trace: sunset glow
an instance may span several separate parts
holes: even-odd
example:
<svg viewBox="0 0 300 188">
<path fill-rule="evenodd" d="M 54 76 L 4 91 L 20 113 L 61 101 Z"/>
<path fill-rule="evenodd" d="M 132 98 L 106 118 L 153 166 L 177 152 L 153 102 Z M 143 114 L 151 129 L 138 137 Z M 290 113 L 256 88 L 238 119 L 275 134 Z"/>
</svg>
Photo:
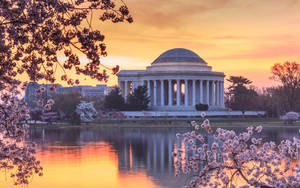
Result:
<svg viewBox="0 0 300 188">
<path fill-rule="evenodd" d="M 133 69 L 144 69 L 152 63 L 161 53 L 173 48 L 185 48 L 194 51 L 207 62 L 209 66 L 212 66 L 214 71 L 224 72 L 226 76 L 244 76 L 250 79 L 254 85 L 260 88 L 279 84 L 269 79 L 271 66 L 275 63 L 282 63 L 286 61 L 300 61 L 299 48 L 300 34 L 300 1 L 296 0 L 279 1 L 275 0 L 264 1 L 254 0 L 250 1 L 238 0 L 220 0 L 200 1 L 188 0 L 184 1 L 178 0 L 145 0 L 141 1 L 135 0 L 127 0 L 126 2 L 134 18 L 134 22 L 130 24 L 126 23 L 114 24 L 108 21 L 101 23 L 94 15 L 93 22 L 95 29 L 99 29 L 105 36 L 105 42 L 107 46 L 108 57 L 102 57 L 101 63 L 108 67 L 120 66 L 120 70 Z M 72 77 L 80 80 L 80 85 L 90 85 L 105 84 L 82 75 L 78 76 L 73 70 Z M 106 84 L 111 86 L 117 85 L 117 76 L 111 74 Z M 82 54 L 78 54 L 82 63 L 89 61 Z M 61 55 L 61 60 L 65 59 Z M 225 82 L 226 87 L 229 84 Z M 66 86 L 65 82 L 61 84 Z"/>
<path fill-rule="evenodd" d="M 270 75 L 270 68 L 274 63 L 288 61 L 299 61 L 299 37 L 300 27 L 298 23 L 300 16 L 300 2 L 296 0 L 279 1 L 275 0 L 265 1 L 221 0 L 199 1 L 189 0 L 185 1 L 175 0 L 145 0 L 141 1 L 133 0 L 126 0 L 134 18 L 134 23 L 130 24 L 104 24 L 99 25 L 99 29 L 106 35 L 106 42 L 108 49 L 108 57 L 103 59 L 103 63 L 110 66 L 118 64 L 123 69 L 143 69 L 151 64 L 152 61 L 165 51 L 172 48 L 180 47 L 189 49 L 195 52 L 212 66 L 215 71 L 222 71 L 228 76 L 232 75 L 237 76 L 242 75 L 253 81 L 253 84 L 259 87 L 266 87 L 277 83 L 269 79 Z M 116 76 L 111 76 L 108 85 L 117 85 Z"/>
<path fill-rule="evenodd" d="M 223 187 L 300 188 L 300 53 L 300 0 L 0 0 L 0 188 L 182 188 Z"/>
<path fill-rule="evenodd" d="M 145 173 L 141 172 L 134 173 L 134 175 L 118 172 L 118 159 L 111 146 L 103 142 L 98 143 L 92 143 L 83 147 L 75 146 L 68 146 L 67 148 L 63 146 L 48 146 L 46 151 L 42 148 L 38 151 L 39 155 L 37 157 L 42 161 L 44 169 L 44 177 L 34 177 L 32 183 L 27 187 L 32 188 L 52 188 L 57 186 L 61 188 L 105 187 L 125 187 L 123 185 L 127 185 L 126 187 L 141 187 L 139 186 L 150 188 L 158 187 Z M 8 187 L 12 185 L 12 181 L 5 174 L 1 174 L 0 179 L 0 186 Z"/>
</svg>

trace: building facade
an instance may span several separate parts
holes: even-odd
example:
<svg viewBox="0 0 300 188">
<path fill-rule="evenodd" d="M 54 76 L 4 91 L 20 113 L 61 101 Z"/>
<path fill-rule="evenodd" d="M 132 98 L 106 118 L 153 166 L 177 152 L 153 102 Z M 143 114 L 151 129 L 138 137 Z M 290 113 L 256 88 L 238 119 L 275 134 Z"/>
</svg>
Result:
<svg viewBox="0 0 300 188">
<path fill-rule="evenodd" d="M 36 90 L 41 87 L 44 87 L 47 91 L 42 94 L 43 96 L 42 97 L 50 99 L 52 94 L 67 94 L 73 92 L 79 93 L 82 97 L 88 98 L 97 97 L 103 97 L 109 93 L 114 87 L 109 87 L 106 85 L 96 85 L 96 87 L 90 86 L 80 86 L 82 85 L 77 86 L 67 87 L 63 87 L 59 85 L 56 91 L 57 92 L 54 92 L 50 91 L 50 86 L 51 88 L 52 84 L 39 84 L 36 82 L 30 82 L 26 88 L 24 98 L 29 108 L 35 108 L 39 106 L 37 106 L 37 102 L 41 97 L 41 96 L 36 93 Z"/>
<path fill-rule="evenodd" d="M 189 50 L 181 48 L 177 48 L 166 51 L 156 59 L 144 70 L 123 70 L 118 73 L 118 83 L 122 93 L 122 96 L 126 99 L 129 94 L 138 86 L 142 85 L 146 85 L 148 89 L 148 94 L 151 100 L 148 108 L 155 111 L 180 111 L 184 110 L 191 111 L 195 111 L 195 105 L 200 103 L 209 105 L 209 110 L 224 110 L 224 78 L 225 76 L 223 72 L 216 72 L 212 71 L 212 67 L 207 65 L 207 63 L 197 54 Z"/>
<path fill-rule="evenodd" d="M 28 107 L 33 109 L 34 108 L 41 108 L 37 105 L 37 101 L 42 98 L 46 100 L 52 98 L 51 96 L 53 93 L 54 92 L 50 91 L 50 86 L 51 88 L 52 84 L 39 84 L 36 82 L 29 82 L 26 88 L 25 92 L 24 99 Z M 41 87 L 43 87 L 47 90 L 45 92 L 39 95 L 35 91 Z M 59 87 L 61 87 L 60 84 Z"/>
<path fill-rule="evenodd" d="M 80 86 L 64 87 L 60 87 L 57 89 L 57 93 L 66 94 L 66 93 L 75 92 L 79 93 L 82 96 L 86 98 L 97 97 L 101 96 L 100 97 L 105 95 L 105 90 L 107 89 L 107 85 L 96 85 L 96 87 L 90 86 L 78 85 Z"/>
</svg>

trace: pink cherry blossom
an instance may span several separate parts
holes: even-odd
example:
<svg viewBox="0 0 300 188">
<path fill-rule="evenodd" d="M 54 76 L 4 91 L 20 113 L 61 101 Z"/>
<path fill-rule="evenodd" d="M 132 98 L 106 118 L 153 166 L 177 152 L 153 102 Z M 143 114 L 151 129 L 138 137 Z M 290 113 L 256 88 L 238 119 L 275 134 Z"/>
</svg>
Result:
<svg viewBox="0 0 300 188">
<path fill-rule="evenodd" d="M 263 130 L 263 126 L 252 127 L 248 127 L 246 131 L 237 135 L 233 130 L 226 130 L 219 127 L 213 132 L 208 120 L 204 120 L 201 125 L 202 129 L 178 135 L 178 139 L 182 139 L 185 146 L 185 153 L 184 158 L 180 151 L 174 153 L 175 159 L 175 173 L 177 177 L 181 173 L 191 175 L 187 187 L 252 187 L 287 187 L 296 188 L 300 187 L 300 167 L 299 163 L 300 155 L 300 139 L 295 137 L 291 140 L 283 140 L 277 145 L 272 141 L 265 141 L 257 136 Z M 198 124 L 198 122 L 193 122 L 194 129 Z M 202 131 L 208 132 L 207 137 Z"/>
</svg>

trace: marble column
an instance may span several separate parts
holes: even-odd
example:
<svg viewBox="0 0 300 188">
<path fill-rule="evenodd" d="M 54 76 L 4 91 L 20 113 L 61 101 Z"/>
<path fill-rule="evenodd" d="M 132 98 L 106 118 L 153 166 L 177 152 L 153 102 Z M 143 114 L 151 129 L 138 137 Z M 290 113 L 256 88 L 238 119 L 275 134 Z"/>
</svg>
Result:
<svg viewBox="0 0 300 188">
<path fill-rule="evenodd" d="M 124 88 L 123 90 L 122 88 L 122 81 L 119 80 L 118 82 L 118 86 L 120 90 L 121 94 L 122 97 L 123 95 Z"/>
<path fill-rule="evenodd" d="M 192 105 L 195 106 L 196 102 L 196 80 L 192 80 L 192 90 L 193 94 L 192 98 L 193 96 L 192 101 Z"/>
<path fill-rule="evenodd" d="M 137 81 L 132 82 L 134 83 L 134 87 L 132 88 L 136 89 L 139 85 L 139 82 Z"/>
<path fill-rule="evenodd" d="M 216 82 L 216 106 L 220 106 L 220 88 L 219 85 L 220 87 L 219 83 L 221 82 L 217 81 Z"/>
<path fill-rule="evenodd" d="M 160 80 L 161 86 L 161 106 L 162 106 L 166 105 L 164 103 L 164 80 Z"/>
<path fill-rule="evenodd" d="M 147 84 L 147 88 L 148 96 L 150 100 L 149 105 L 151 105 L 151 81 L 150 80 L 146 80 Z"/>
<path fill-rule="evenodd" d="M 153 105 L 156 106 L 157 106 L 157 80 L 153 80 L 154 84 L 153 83 L 154 87 L 153 90 L 154 88 L 153 101 Z"/>
<path fill-rule="evenodd" d="M 177 88 L 176 95 L 177 93 L 176 98 L 176 105 L 179 106 L 181 105 L 181 85 L 180 80 L 176 80 L 177 84 Z"/>
<path fill-rule="evenodd" d="M 124 81 L 125 87 L 124 96 L 125 102 L 127 100 L 128 92 L 128 81 Z"/>
<path fill-rule="evenodd" d="M 200 80 L 200 93 L 199 91 L 200 97 L 200 103 L 203 104 L 203 80 Z"/>
<path fill-rule="evenodd" d="M 128 81 L 128 95 L 133 93 L 133 81 Z"/>
<path fill-rule="evenodd" d="M 215 82 L 213 79 L 212 84 L 212 89 L 211 87 L 212 93 L 212 100 L 211 101 L 213 106 L 215 106 L 215 91 L 216 93 L 215 86 Z"/>
<path fill-rule="evenodd" d="M 222 97 L 221 90 L 222 92 L 221 85 L 221 81 L 218 81 L 218 85 L 219 91 L 218 99 L 219 101 L 218 106 L 221 106 L 221 95 Z"/>
<path fill-rule="evenodd" d="M 222 99 L 222 97 L 221 99 L 222 95 L 221 82 L 220 80 L 219 82 L 219 106 L 223 106 L 221 105 Z"/>
<path fill-rule="evenodd" d="M 206 80 L 206 102 L 209 106 L 210 104 L 210 95 L 209 97 L 210 91 L 209 93 L 210 87 L 210 83 L 209 85 L 210 80 Z"/>
<path fill-rule="evenodd" d="M 221 106 L 224 107 L 224 83 L 222 80 L 221 85 Z"/>
<path fill-rule="evenodd" d="M 131 89 L 131 93 L 133 93 L 134 90 L 136 85 L 135 81 L 132 81 L 131 84 L 132 85 Z"/>
<path fill-rule="evenodd" d="M 172 87 L 173 89 L 172 84 L 172 80 L 168 80 L 168 105 L 171 106 L 172 106 L 172 96 L 173 90 Z"/>
<path fill-rule="evenodd" d="M 188 94 L 188 80 L 185 80 L 185 106 L 188 106 L 188 99 L 189 101 Z"/>
</svg>

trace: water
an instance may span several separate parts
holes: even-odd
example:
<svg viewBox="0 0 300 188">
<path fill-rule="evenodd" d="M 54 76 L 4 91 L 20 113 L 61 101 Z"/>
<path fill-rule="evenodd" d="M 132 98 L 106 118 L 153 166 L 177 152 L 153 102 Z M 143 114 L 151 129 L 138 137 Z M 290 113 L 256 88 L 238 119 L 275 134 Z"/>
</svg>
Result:
<svg viewBox="0 0 300 188">
<path fill-rule="evenodd" d="M 169 187 L 182 187 L 187 177 L 174 178 L 174 172 L 172 152 L 177 147 L 184 147 L 178 139 L 177 141 L 175 135 L 178 131 L 182 133 L 190 130 L 186 128 L 62 128 L 58 129 L 32 129 L 30 132 L 30 139 L 38 143 L 38 152 L 37 156 L 44 168 L 44 177 L 35 176 L 32 180 L 28 187 L 33 188 L 111 188 L 121 187 L 123 188 L 140 187 L 146 188 Z M 263 130 L 264 139 L 271 140 L 278 142 L 282 139 L 292 138 L 294 136 L 299 136 L 298 128 L 267 128 Z M 9 178 L 0 173 L 0 187 L 15 187 Z"/>
</svg>

